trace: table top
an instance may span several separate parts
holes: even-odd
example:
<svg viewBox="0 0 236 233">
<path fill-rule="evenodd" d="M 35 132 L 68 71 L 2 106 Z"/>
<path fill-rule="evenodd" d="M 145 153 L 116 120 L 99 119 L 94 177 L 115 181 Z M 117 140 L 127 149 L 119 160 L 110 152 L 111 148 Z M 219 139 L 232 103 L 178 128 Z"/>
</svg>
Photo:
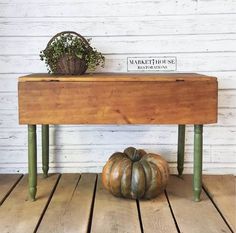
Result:
<svg viewBox="0 0 236 233">
<path fill-rule="evenodd" d="M 188 82 L 203 81 L 217 81 L 216 77 L 193 73 L 156 73 L 154 74 L 140 73 L 98 73 L 79 75 L 57 75 L 49 74 L 40 73 L 36 74 L 32 74 L 25 76 L 19 77 L 19 82 L 25 82 L 32 81 L 30 82 L 49 81 L 56 81 L 79 82 L 89 82 L 93 81 L 100 82 L 106 82 L 135 81 L 139 81 L 137 82 L 143 81 L 147 82 L 151 81 L 160 82 L 164 82 L 168 81 L 169 82 L 184 81 Z"/>
<path fill-rule="evenodd" d="M 67 75 L 69 76 L 42 74 L 33 74 L 19 78 L 18 88 L 19 108 L 19 118 L 20 124 L 196 124 L 217 123 L 217 99 L 218 91 L 216 78 L 199 74 L 187 73 L 150 74 L 110 73 L 101 73 L 99 74 L 87 74 L 79 76 Z"/>
</svg>

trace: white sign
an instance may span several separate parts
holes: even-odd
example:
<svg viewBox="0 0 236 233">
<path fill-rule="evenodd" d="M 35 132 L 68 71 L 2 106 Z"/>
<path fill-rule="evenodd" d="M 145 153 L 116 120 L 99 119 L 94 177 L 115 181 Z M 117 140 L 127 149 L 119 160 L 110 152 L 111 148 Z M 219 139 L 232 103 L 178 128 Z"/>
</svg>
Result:
<svg viewBox="0 0 236 233">
<path fill-rule="evenodd" d="M 176 71 L 177 60 L 176 57 L 128 57 L 127 60 L 127 71 L 164 71 Z"/>
</svg>

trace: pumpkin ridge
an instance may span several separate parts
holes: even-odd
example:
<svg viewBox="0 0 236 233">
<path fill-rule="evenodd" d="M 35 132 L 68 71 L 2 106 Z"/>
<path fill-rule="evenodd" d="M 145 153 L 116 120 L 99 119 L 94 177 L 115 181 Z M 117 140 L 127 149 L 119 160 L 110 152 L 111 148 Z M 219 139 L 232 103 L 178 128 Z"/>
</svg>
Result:
<svg viewBox="0 0 236 233">
<path fill-rule="evenodd" d="M 122 197 L 129 198 L 131 198 L 131 187 L 132 171 L 132 161 L 129 159 L 125 160 L 128 162 L 124 165 L 124 168 L 122 172 L 121 181 L 121 185 L 120 183 L 121 189 L 121 193 Z M 127 179 L 126 181 L 127 175 L 128 177 L 127 173 L 129 173 L 130 171 L 130 175 L 129 180 Z"/>
<path fill-rule="evenodd" d="M 133 198 L 132 191 L 132 184 L 133 170 L 133 162 L 131 159 L 131 174 L 130 187 L 130 193 L 132 198 Z"/>
<path fill-rule="evenodd" d="M 132 161 L 129 156 L 125 153 L 123 153 L 124 157 Z"/>
<path fill-rule="evenodd" d="M 143 196 L 145 192 L 145 172 L 142 166 L 139 162 L 140 161 L 137 161 L 133 163 L 132 169 L 132 173 L 131 190 L 131 196 L 135 199 L 141 199 Z"/>
<path fill-rule="evenodd" d="M 146 173 L 142 163 L 139 161 L 138 161 L 142 168 L 144 173 L 144 179 L 145 181 L 144 188 L 145 186 L 144 191 L 145 189 L 144 193 L 145 193 L 146 189 Z"/>
<path fill-rule="evenodd" d="M 112 168 L 113 170 L 114 165 L 117 161 L 119 159 L 115 159 L 112 164 L 110 168 L 110 173 L 111 174 Z M 109 186 L 110 190 L 111 190 L 111 184 L 110 186 L 111 180 L 110 182 L 111 178 L 111 175 L 110 175 L 109 176 L 108 182 Z M 111 192 L 112 192 L 113 191 L 111 191 Z"/>
<path fill-rule="evenodd" d="M 142 168 L 144 173 L 144 179 L 145 177 L 144 181 L 145 180 L 144 188 L 145 186 L 144 190 L 145 190 L 142 196 L 144 196 L 144 195 L 146 191 L 147 182 L 146 181 L 147 179 L 145 170 L 142 163 L 139 161 L 140 164 Z"/>
<path fill-rule="evenodd" d="M 151 173 L 152 171 L 152 177 L 155 177 L 155 181 L 157 182 L 151 184 L 149 188 L 146 192 L 145 194 L 145 198 L 149 199 L 153 197 L 154 196 L 156 196 L 159 191 L 158 190 L 158 182 L 157 184 L 158 178 L 157 176 L 158 172 L 158 168 L 156 164 L 152 163 L 150 163 Z"/>
<path fill-rule="evenodd" d="M 157 164 L 152 161 L 148 161 L 148 163 L 153 165 L 157 168 L 158 168 L 158 164 Z"/>
<path fill-rule="evenodd" d="M 103 171 L 105 171 L 107 172 L 102 172 L 102 180 L 104 185 L 108 188 L 110 188 L 110 175 L 112 168 L 113 167 L 115 162 L 124 156 L 123 155 L 123 154 L 119 152 L 116 152 L 114 153 L 110 156 L 109 161 L 113 164 L 109 165 L 111 166 L 107 168 L 108 165 L 106 163 L 106 166 L 104 166 Z M 106 169 L 109 169 L 108 173 L 106 170 Z"/>
<path fill-rule="evenodd" d="M 119 160 L 115 160 L 112 166 L 111 170 L 112 172 L 114 168 L 115 170 L 114 166 L 118 166 L 118 165 L 122 164 L 122 162 L 127 158 L 122 158 L 121 160 L 117 159 Z M 112 185 L 110 185 L 110 189 L 112 193 L 116 196 L 120 196 L 121 192 L 121 188 L 119 184 L 118 193 L 114 192 L 116 191 Z M 109 184 L 114 183 L 115 182 L 111 182 L 111 177 L 113 180 L 113 178 L 111 175 L 109 178 Z M 121 183 L 120 181 L 119 183 Z"/>
<path fill-rule="evenodd" d="M 127 160 L 125 157 L 121 160 L 120 165 L 122 167 L 120 171 L 119 171 L 121 174 L 120 179 L 120 183 L 119 181 L 120 185 L 119 183 L 120 191 L 119 189 L 120 196 L 124 196 L 122 194 L 122 186 L 121 188 L 122 183 L 122 179 L 124 172 L 125 166 L 123 166 L 123 163 Z"/>
<path fill-rule="evenodd" d="M 110 156 L 108 160 L 113 159 L 114 156 L 114 159 L 118 159 L 118 156 L 124 157 L 124 154 L 120 152 L 116 152 L 114 153 Z"/>
<path fill-rule="evenodd" d="M 163 181 L 162 173 L 160 172 L 160 168 L 159 163 L 156 163 L 152 161 L 149 161 L 150 164 L 154 165 L 157 172 L 161 181 L 160 183 L 164 182 Z M 157 188 L 159 188 L 158 186 Z"/>
<path fill-rule="evenodd" d="M 149 162 L 145 160 L 141 160 L 138 162 L 140 162 L 143 168 L 145 176 L 145 192 L 149 189 L 151 185 L 148 181 L 150 180 L 151 182 L 153 174 L 152 173 Z M 149 166 L 150 172 L 151 170 L 150 175 L 152 176 L 148 177 L 147 178 L 147 173 L 144 163 L 145 163 L 148 168 Z"/>
<path fill-rule="evenodd" d="M 169 167 L 167 161 L 165 160 L 159 155 L 154 154 L 150 153 L 149 155 L 148 153 L 148 156 L 150 160 L 150 162 L 155 163 L 158 168 L 160 174 L 160 178 L 162 183 L 164 182 L 165 184 L 166 185 L 162 187 L 163 189 L 166 188 L 167 184 L 167 181 L 169 177 Z"/>
<path fill-rule="evenodd" d="M 166 163 L 164 160 L 160 162 L 159 168 L 162 172 L 161 173 L 162 180 L 168 180 L 169 176 L 168 173 L 169 175 L 168 165 L 168 163 L 166 168 L 165 163 Z"/>
</svg>

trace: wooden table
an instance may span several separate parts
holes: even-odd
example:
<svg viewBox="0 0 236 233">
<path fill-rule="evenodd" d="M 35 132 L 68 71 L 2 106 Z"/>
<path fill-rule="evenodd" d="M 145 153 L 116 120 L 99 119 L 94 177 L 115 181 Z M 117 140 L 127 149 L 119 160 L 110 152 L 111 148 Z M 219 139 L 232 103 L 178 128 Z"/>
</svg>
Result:
<svg viewBox="0 0 236 233">
<path fill-rule="evenodd" d="M 31 199 L 35 200 L 37 185 L 37 159 L 36 124 L 42 125 L 42 159 L 44 176 L 47 177 L 49 166 L 49 124 L 178 124 L 178 173 L 182 176 L 184 161 L 185 133 L 185 124 L 194 124 L 194 169 L 193 182 L 194 200 L 199 202 L 202 185 L 202 138 L 203 124 L 217 123 L 217 97 L 218 91 L 216 78 L 192 73 L 184 74 L 107 74 L 98 74 L 78 76 L 59 76 L 44 74 L 33 74 L 28 76 L 20 77 L 18 82 L 19 114 L 19 124 L 28 124 L 28 158 L 29 180 L 29 194 Z"/>
</svg>

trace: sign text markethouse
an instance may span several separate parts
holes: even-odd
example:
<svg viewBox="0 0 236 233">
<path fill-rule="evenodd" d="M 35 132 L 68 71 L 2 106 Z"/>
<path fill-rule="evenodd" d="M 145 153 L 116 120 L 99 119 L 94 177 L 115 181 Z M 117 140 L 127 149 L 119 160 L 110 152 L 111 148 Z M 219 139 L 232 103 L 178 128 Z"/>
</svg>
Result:
<svg viewBox="0 0 236 233">
<path fill-rule="evenodd" d="M 128 57 L 127 60 L 127 71 L 176 71 L 176 57 Z"/>
</svg>

